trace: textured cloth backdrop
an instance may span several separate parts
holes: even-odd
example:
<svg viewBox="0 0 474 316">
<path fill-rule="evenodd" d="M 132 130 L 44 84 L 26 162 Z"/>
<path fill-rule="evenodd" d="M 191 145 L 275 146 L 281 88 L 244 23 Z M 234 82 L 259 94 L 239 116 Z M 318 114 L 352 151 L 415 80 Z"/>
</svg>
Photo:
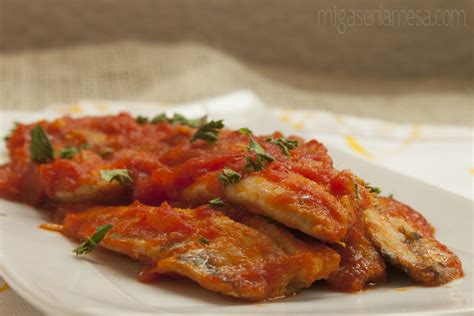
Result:
<svg viewBox="0 0 474 316">
<path fill-rule="evenodd" d="M 76 0 L 72 1 L 50 0 L 0 0 L 0 107 L 14 109 L 37 109 L 54 102 L 71 102 L 84 98 L 143 100 L 173 103 L 217 95 L 240 89 L 252 89 L 270 106 L 303 107 L 400 121 L 472 125 L 472 81 L 472 0 L 394 0 L 390 1 L 370 0 L 294 0 L 237 0 L 177 0 L 171 1 L 135 0 Z M 348 28 L 343 34 L 333 25 L 319 18 L 320 10 L 336 10 L 347 15 L 352 9 L 362 9 L 372 14 L 382 7 L 389 10 L 429 9 L 433 15 L 438 10 L 462 10 L 460 25 L 437 27 L 418 27 L 374 25 Z"/>
</svg>

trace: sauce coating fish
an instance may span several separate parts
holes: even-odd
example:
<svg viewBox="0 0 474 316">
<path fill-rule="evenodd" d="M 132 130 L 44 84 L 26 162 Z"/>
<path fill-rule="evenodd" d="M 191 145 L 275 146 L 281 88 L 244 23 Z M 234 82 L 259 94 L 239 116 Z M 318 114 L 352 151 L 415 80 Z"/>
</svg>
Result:
<svg viewBox="0 0 474 316">
<path fill-rule="evenodd" d="M 113 226 L 102 241 L 100 246 L 128 256 L 143 263 L 143 269 L 139 278 L 148 281 L 161 274 L 176 274 L 190 278 L 205 288 L 232 297 L 254 301 L 273 299 L 293 295 L 303 288 L 308 287 L 316 280 L 325 278 L 338 267 L 339 257 L 333 250 L 315 241 L 309 242 L 298 241 L 290 233 L 269 224 L 258 229 L 235 221 L 220 212 L 206 206 L 193 209 L 184 209 L 172 208 L 166 202 L 158 207 L 147 206 L 137 202 L 128 206 L 112 207 L 98 207 L 86 211 L 67 214 L 64 220 L 63 233 L 73 239 L 85 240 L 94 233 L 97 227 L 108 224 Z"/>
</svg>

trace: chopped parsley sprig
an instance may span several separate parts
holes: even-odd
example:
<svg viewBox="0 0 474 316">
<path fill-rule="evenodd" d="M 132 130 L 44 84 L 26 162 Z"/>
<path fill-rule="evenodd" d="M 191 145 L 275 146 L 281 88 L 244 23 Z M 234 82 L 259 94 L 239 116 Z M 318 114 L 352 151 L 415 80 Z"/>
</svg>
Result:
<svg viewBox="0 0 474 316">
<path fill-rule="evenodd" d="M 136 119 L 136 122 L 141 125 L 145 124 L 149 122 L 149 119 L 147 117 L 139 115 Z"/>
<path fill-rule="evenodd" d="M 78 247 L 72 251 L 77 255 L 81 255 L 89 253 L 102 241 L 107 233 L 113 226 L 110 224 L 105 224 L 101 226 L 96 228 L 96 232 Z"/>
<path fill-rule="evenodd" d="M 217 142 L 219 135 L 220 131 L 218 131 L 224 127 L 223 120 L 219 120 L 217 121 L 211 121 L 208 123 L 200 127 L 193 135 L 191 139 L 190 138 L 191 143 L 197 141 L 195 140 L 201 139 L 206 141 L 211 144 Z"/>
<path fill-rule="evenodd" d="M 381 193 L 381 189 L 377 187 L 371 186 L 370 183 L 365 183 L 365 185 L 364 185 L 366 189 L 368 189 L 370 193 L 380 194 Z"/>
<path fill-rule="evenodd" d="M 250 137 L 252 134 L 253 136 L 253 132 L 249 129 L 245 127 L 244 128 L 240 128 L 238 131 L 243 134 Z"/>
<path fill-rule="evenodd" d="M 171 124 L 177 124 L 186 125 L 190 127 L 197 128 L 207 123 L 207 117 L 205 116 L 195 119 L 189 119 L 184 116 L 180 114 L 175 113 L 172 117 L 167 117 L 167 115 L 163 113 L 161 113 L 152 118 L 151 123 L 160 123 L 165 121 Z"/>
<path fill-rule="evenodd" d="M 265 151 L 253 138 L 254 137 L 250 137 L 249 140 L 249 144 L 247 148 L 249 152 L 250 151 L 253 152 L 259 157 L 267 162 L 272 162 L 276 159 L 275 158 Z"/>
<path fill-rule="evenodd" d="M 184 116 L 180 114 L 175 113 L 172 117 L 168 117 L 166 114 L 162 113 L 157 115 L 150 119 L 148 117 L 140 115 L 136 117 L 136 122 L 141 125 L 149 123 L 155 124 L 163 122 L 167 122 L 171 124 L 175 124 L 186 125 L 190 127 L 197 128 L 207 123 L 207 117 L 205 116 L 195 119 L 189 119 Z"/>
<path fill-rule="evenodd" d="M 60 158 L 65 159 L 71 159 L 82 150 L 85 149 L 91 148 L 91 145 L 87 143 L 85 143 L 75 147 L 77 146 L 68 146 L 61 149 L 57 154 Z"/>
<path fill-rule="evenodd" d="M 116 181 L 121 185 L 129 184 L 133 182 L 133 179 L 131 178 L 127 169 L 115 169 L 111 170 L 100 170 L 101 178 L 104 180 L 109 182 Z"/>
<path fill-rule="evenodd" d="M 159 114 L 152 118 L 151 122 L 154 124 L 159 123 L 166 121 L 170 122 L 169 121 L 169 120 L 166 115 L 167 114 L 162 113 L 160 114 Z"/>
<path fill-rule="evenodd" d="M 247 162 L 245 166 L 246 170 L 253 171 L 261 171 L 264 167 L 265 163 L 272 162 L 276 159 L 273 156 L 266 152 L 252 136 L 253 135 L 252 131 L 247 128 L 239 128 L 239 132 L 245 135 L 249 138 L 249 145 L 247 146 L 247 150 L 256 154 L 254 159 L 250 157 L 246 157 Z"/>
<path fill-rule="evenodd" d="M 273 138 L 269 137 L 264 140 L 270 143 L 272 143 L 280 147 L 281 150 L 286 156 L 291 157 L 289 150 L 291 150 L 295 149 L 299 145 L 297 140 L 290 140 L 284 137 L 280 137 L 276 139 L 271 139 Z"/>
<path fill-rule="evenodd" d="M 69 146 L 64 148 L 59 151 L 59 156 L 64 159 L 71 159 L 77 154 L 81 151 L 80 150 L 78 147 L 71 146 Z"/>
<path fill-rule="evenodd" d="M 209 244 L 209 240 L 206 238 L 202 236 L 199 238 L 199 242 L 203 244 Z"/>
<path fill-rule="evenodd" d="M 227 185 L 239 182 L 241 178 L 241 174 L 229 168 L 225 168 L 219 175 L 219 180 L 225 185 Z"/>
<path fill-rule="evenodd" d="M 30 160 L 40 163 L 46 163 L 50 161 L 54 160 L 54 153 L 53 148 L 49 139 L 45 131 L 40 125 L 36 125 L 36 126 L 32 128 L 30 132 L 31 139 L 30 148 L 29 146 L 30 154 Z"/>
<path fill-rule="evenodd" d="M 354 184 L 354 188 L 355 196 L 356 200 L 361 200 L 361 197 L 358 184 L 356 183 Z"/>
<path fill-rule="evenodd" d="M 67 146 L 59 150 L 55 153 L 50 141 L 45 131 L 40 125 L 37 125 L 31 129 L 30 134 L 31 140 L 29 150 L 30 148 L 30 160 L 40 163 L 47 163 L 53 160 L 57 157 L 64 159 L 71 159 L 82 150 L 91 147 L 91 145 L 87 143 L 82 144 L 78 146 Z"/>
<path fill-rule="evenodd" d="M 246 162 L 245 166 L 244 166 L 247 171 L 259 171 L 263 170 L 264 164 L 265 166 L 265 162 L 260 156 L 256 156 L 255 160 L 250 157 L 247 157 L 245 158 Z"/>
</svg>

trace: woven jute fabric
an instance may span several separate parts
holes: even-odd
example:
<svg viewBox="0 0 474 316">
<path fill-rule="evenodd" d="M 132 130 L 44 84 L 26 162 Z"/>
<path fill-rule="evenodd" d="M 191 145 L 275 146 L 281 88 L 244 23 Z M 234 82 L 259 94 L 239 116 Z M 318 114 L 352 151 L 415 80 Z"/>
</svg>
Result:
<svg viewBox="0 0 474 316">
<path fill-rule="evenodd" d="M 184 0 L 166 1 L 89 0 L 59 1 L 0 0 L 0 108 L 35 110 L 52 103 L 91 99 L 158 101 L 168 103 L 182 102 L 224 94 L 234 90 L 251 89 L 268 105 L 298 108 L 312 108 L 402 122 L 416 122 L 472 125 L 474 92 L 472 86 L 473 49 L 472 42 L 472 2 L 468 1 L 391 1 L 285 1 L 281 0 L 243 1 Z M 382 4 L 393 10 L 398 8 L 464 10 L 465 22 L 462 26 L 433 28 L 425 27 L 415 28 L 374 26 L 348 28 L 344 33 L 330 25 L 322 25 L 318 18 L 318 9 L 361 9 L 375 10 Z"/>
</svg>

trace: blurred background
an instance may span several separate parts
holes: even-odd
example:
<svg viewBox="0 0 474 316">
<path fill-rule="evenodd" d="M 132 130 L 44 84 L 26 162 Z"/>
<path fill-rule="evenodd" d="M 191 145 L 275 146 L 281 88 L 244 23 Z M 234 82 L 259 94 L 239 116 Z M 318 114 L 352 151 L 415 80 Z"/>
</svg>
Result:
<svg viewBox="0 0 474 316">
<path fill-rule="evenodd" d="M 242 89 L 251 89 L 269 106 L 322 109 L 340 113 L 381 118 L 392 121 L 466 125 L 473 125 L 473 0 L 393 0 L 389 1 L 353 0 L 338 1 L 280 0 L 52 0 L 0 0 L 0 107 L 6 109 L 37 109 L 56 102 L 73 102 L 79 99 L 143 100 L 175 103 L 215 96 Z M 362 15 L 351 20 L 351 15 L 358 12 Z M 412 20 L 409 12 L 417 15 Z"/>
</svg>

